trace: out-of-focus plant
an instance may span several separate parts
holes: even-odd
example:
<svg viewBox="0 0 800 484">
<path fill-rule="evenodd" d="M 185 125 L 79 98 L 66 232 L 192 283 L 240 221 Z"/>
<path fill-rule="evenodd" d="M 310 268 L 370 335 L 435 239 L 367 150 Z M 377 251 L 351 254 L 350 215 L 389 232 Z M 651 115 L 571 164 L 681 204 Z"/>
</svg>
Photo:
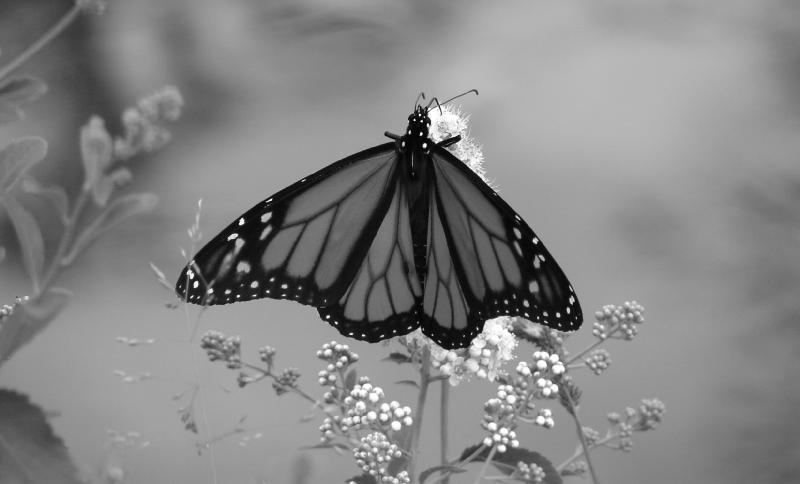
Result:
<svg viewBox="0 0 800 484">
<path fill-rule="evenodd" d="M 355 368 L 359 358 L 348 345 L 333 341 L 323 344 L 316 355 L 323 365 L 316 378 L 323 391 L 317 399 L 300 387 L 300 375 L 294 367 L 276 371 L 276 349 L 266 346 L 258 350 L 260 363 L 249 363 L 242 355 L 242 340 L 213 330 L 204 334 L 199 344 L 211 361 L 223 363 L 236 374 L 240 388 L 269 379 L 277 395 L 296 394 L 321 412 L 320 441 L 312 448 L 325 448 L 351 455 L 361 474 L 346 481 L 359 484 L 431 482 L 448 483 L 452 477 L 466 472 L 471 463 L 481 463 L 475 483 L 491 481 L 559 484 L 568 476 L 590 477 L 595 484 L 599 481 L 592 463 L 592 452 L 601 448 L 630 452 L 634 434 L 654 429 L 662 420 L 666 407 L 657 399 L 643 399 L 637 408 L 627 407 L 623 413 L 608 413 L 609 426 L 604 433 L 582 425 L 579 415 L 583 395 L 573 376 L 583 370 L 599 376 L 612 364 L 609 350 L 600 346 L 612 339 L 631 341 L 644 321 L 644 308 L 634 301 L 617 306 L 607 305 L 596 312 L 592 330 L 595 341 L 582 350 L 572 354 L 565 345 L 568 335 L 518 318 L 501 317 L 489 321 L 467 349 L 445 350 L 418 331 L 394 339 L 399 346 L 385 360 L 415 368 L 418 378 L 396 382 L 416 390 L 416 405 L 412 407 L 386 397 L 385 391 L 367 376 L 359 376 Z M 448 420 L 451 388 L 471 380 L 497 381 L 497 392 L 483 403 L 483 417 L 475 425 L 486 433 L 477 444 L 467 445 L 455 459 L 450 453 Z M 523 443 L 519 430 L 525 426 L 546 430 L 556 427 L 556 417 L 550 406 L 559 403 L 576 429 L 576 451 L 558 465 Z M 431 136 L 434 141 L 461 134 L 463 140 L 452 147 L 458 156 L 483 177 L 481 146 L 467 135 L 467 117 L 447 106 L 431 110 Z M 438 382 L 441 386 L 439 443 L 440 464 L 419 471 L 424 456 L 419 447 L 429 386 Z M 190 231 L 193 245 L 198 242 L 198 220 Z M 512 372 L 506 368 L 515 357 L 515 352 L 522 354 Z M 161 272 L 154 268 L 163 286 L 172 289 Z M 488 475 L 493 466 L 500 474 Z M 520 345 L 531 345 L 521 352 Z"/>
<path fill-rule="evenodd" d="M 135 106 L 125 110 L 122 116 L 123 133 L 115 136 L 109 133 L 102 118 L 93 115 L 80 130 L 79 142 L 84 174 L 83 183 L 78 193 L 69 196 L 67 187 L 42 182 L 32 175 L 31 169 L 46 158 L 48 144 L 42 137 L 33 136 L 16 139 L 0 148 L 0 206 L 5 210 L 18 242 L 18 253 L 30 283 L 29 294 L 4 303 L 0 312 L 0 365 L 51 322 L 67 304 L 70 294 L 67 290 L 56 286 L 57 279 L 100 235 L 121 222 L 152 210 L 158 201 L 153 193 L 127 193 L 121 189 L 133 179 L 129 164 L 138 156 L 161 148 L 171 138 L 167 126 L 179 118 L 183 102 L 179 91 L 173 87 L 166 87 L 141 99 Z M 0 123 L 12 122 L 24 117 L 23 106 L 46 94 L 46 83 L 34 77 L 13 75 L 17 70 L 83 13 L 100 13 L 107 7 L 104 0 L 77 0 L 70 10 L 34 43 L 0 68 Z M 55 247 L 48 247 L 45 241 L 55 240 Z M 8 252 L 0 247 L 0 261 Z M 35 210 L 43 205 L 47 210 Z"/>
</svg>

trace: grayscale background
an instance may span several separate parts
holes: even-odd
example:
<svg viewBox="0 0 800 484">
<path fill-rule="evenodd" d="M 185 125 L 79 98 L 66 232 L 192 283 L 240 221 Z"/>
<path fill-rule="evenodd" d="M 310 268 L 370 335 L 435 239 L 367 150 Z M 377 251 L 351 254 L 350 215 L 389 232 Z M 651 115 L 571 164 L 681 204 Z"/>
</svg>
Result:
<svg viewBox="0 0 800 484">
<path fill-rule="evenodd" d="M 21 134 L 39 134 L 52 144 L 38 175 L 78 189 L 82 173 L 77 142 L 79 129 L 93 113 L 104 116 L 113 130 L 122 108 L 166 83 L 180 87 L 187 103 L 168 148 L 136 162 L 133 189 L 158 193 L 158 209 L 105 235 L 60 282 L 76 295 L 58 319 L 0 369 L 0 387 L 15 389 L 52 414 L 51 422 L 81 469 L 102 467 L 108 429 L 140 432 L 151 446 L 117 456 L 131 483 L 212 483 L 210 452 L 198 455 L 195 443 L 227 432 L 244 416 L 246 431 L 264 435 L 241 448 L 237 435 L 215 445 L 213 459 L 221 483 L 339 482 L 358 473 L 351 456 L 299 449 L 317 442 L 319 419 L 301 423 L 309 407 L 291 394 L 278 399 L 268 384 L 236 389 L 235 373 L 208 362 L 196 344 L 189 344 L 185 314 L 164 308 L 171 296 L 156 283 L 148 264 L 153 261 L 173 280 L 179 273 L 198 199 L 203 198 L 202 231 L 209 237 L 256 202 L 332 161 L 384 141 L 383 130 L 402 131 L 418 91 L 444 98 L 475 87 L 481 95 L 460 100 L 472 117 L 471 133 L 484 147 L 487 173 L 505 198 L 536 230 L 572 280 L 587 316 L 603 305 L 635 299 L 648 309 L 637 340 L 607 344 L 614 363 L 602 377 L 579 373 L 584 424 L 603 429 L 605 414 L 656 396 L 668 409 L 661 428 L 638 436 L 632 454 L 598 452 L 594 458 L 602 483 L 787 483 L 800 481 L 799 360 L 800 326 L 800 6 L 791 0 L 531 0 L 502 2 L 402 0 L 111 0 L 107 15 L 82 19 L 23 70 L 46 79 L 51 92 L 28 109 L 26 120 L 0 130 L 1 143 Z M 211 328 L 243 336 L 245 357 L 255 361 L 259 345 L 277 347 L 278 365 L 299 367 L 304 388 L 318 395 L 316 350 L 323 342 L 343 338 L 310 308 L 292 302 L 265 300 L 207 310 L 199 321 L 198 335 Z M 68 1 L 3 0 L 0 4 L 0 44 L 6 60 L 33 40 L 71 6 Z M 482 403 L 495 392 L 495 384 L 472 382 L 453 389 L 452 449 L 480 441 Z M 390 383 L 413 376 L 408 368 L 380 361 L 387 347 L 350 341 L 361 357 L 360 371 L 384 387 L 388 397 L 414 406 L 407 388 Z M 574 428 L 560 409 L 553 430 L 524 432 L 522 442 L 559 463 L 575 449 Z M 7 219 L 0 217 L 0 229 L 10 257 L 0 267 L 2 303 L 27 290 Z M 207 422 L 199 419 L 201 436 L 184 431 L 172 397 L 199 380 Z M 422 445 L 437 463 L 435 388 Z M 113 371 L 152 372 L 152 381 L 124 384 Z M 115 341 L 116 336 L 157 339 L 154 345 L 131 349 Z M 579 349 L 591 341 L 591 317 L 567 347 Z"/>
</svg>

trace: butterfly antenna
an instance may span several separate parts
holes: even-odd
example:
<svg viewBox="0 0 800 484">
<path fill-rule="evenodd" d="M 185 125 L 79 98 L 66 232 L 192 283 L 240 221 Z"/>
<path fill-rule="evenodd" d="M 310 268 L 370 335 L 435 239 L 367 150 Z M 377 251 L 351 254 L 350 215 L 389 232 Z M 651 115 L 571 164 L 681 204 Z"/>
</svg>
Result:
<svg viewBox="0 0 800 484">
<path fill-rule="evenodd" d="M 474 92 L 476 96 L 479 94 L 477 89 L 472 89 L 467 91 L 450 98 L 443 102 L 439 103 L 438 99 L 434 97 L 431 101 L 426 108 L 429 112 L 431 104 L 435 101 L 440 111 L 441 111 L 441 105 L 444 105 L 456 99 Z"/>
<path fill-rule="evenodd" d="M 416 110 L 416 108 L 421 98 L 424 102 L 425 98 L 425 96 L 424 92 L 420 92 L 418 96 L 415 101 L 414 106 L 414 110 Z"/>
</svg>

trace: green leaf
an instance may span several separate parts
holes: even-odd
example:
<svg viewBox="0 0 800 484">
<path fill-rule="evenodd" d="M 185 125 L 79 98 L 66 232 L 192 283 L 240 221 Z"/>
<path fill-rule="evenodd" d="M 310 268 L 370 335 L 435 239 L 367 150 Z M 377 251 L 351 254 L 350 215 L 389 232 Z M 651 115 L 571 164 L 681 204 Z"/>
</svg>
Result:
<svg viewBox="0 0 800 484">
<path fill-rule="evenodd" d="M 55 434 L 47 419 L 46 413 L 38 406 L 32 403 L 27 396 L 11 390 L 0 389 L 0 484 L 39 483 L 80 484 L 79 472 L 72 460 L 61 438 Z"/>
<path fill-rule="evenodd" d="M 4 204 L 16 232 L 19 242 L 23 260 L 23 264 L 35 289 L 38 290 L 38 283 L 44 261 L 44 243 L 42 233 L 39 224 L 32 213 L 22 206 L 16 198 L 10 194 L 7 194 L 1 199 Z"/>
<path fill-rule="evenodd" d="M 64 188 L 58 185 L 42 185 L 37 180 L 29 176 L 22 179 L 21 188 L 24 192 L 38 197 L 48 201 L 59 215 L 59 218 L 65 226 L 68 222 L 69 202 L 67 194 Z"/>
<path fill-rule="evenodd" d="M 411 363 L 412 359 L 407 355 L 403 353 L 397 352 L 391 352 L 387 357 L 382 360 L 386 361 L 390 361 L 394 362 L 398 364 Z"/>
<path fill-rule="evenodd" d="M 0 327 L 0 365 L 6 361 L 21 347 L 30 341 L 35 335 L 46 327 L 63 309 L 69 301 L 70 293 L 64 289 L 52 288 L 35 299 L 16 307 L 12 315 L 5 319 Z"/>
<path fill-rule="evenodd" d="M 62 262 L 63 265 L 68 265 L 103 232 L 131 217 L 149 212 L 157 205 L 158 198 L 155 194 L 147 193 L 135 193 L 118 198 L 112 203 L 90 224 L 84 230 L 77 238 L 72 248 Z"/>
<path fill-rule="evenodd" d="M 345 444 L 338 442 L 330 442 L 326 443 L 322 443 L 311 446 L 304 446 L 300 448 L 306 450 L 313 449 L 335 449 L 333 450 L 348 452 L 353 451 L 350 447 Z"/>
<path fill-rule="evenodd" d="M 4 247 L 0 246 L 0 264 L 5 258 L 6 254 L 6 250 Z"/>
<path fill-rule="evenodd" d="M 24 137 L 11 142 L 0 151 L 0 190 L 10 191 L 14 186 L 29 169 L 44 158 L 47 152 L 47 142 L 43 139 L 39 137 Z"/>
<path fill-rule="evenodd" d="M 419 479 L 419 483 L 422 484 L 432 475 L 437 472 L 442 473 L 446 475 L 454 474 L 466 472 L 466 470 L 462 468 L 456 466 L 448 465 L 440 465 L 438 466 L 434 466 L 427 469 L 420 473 Z"/>
<path fill-rule="evenodd" d="M 522 462 L 528 464 L 534 463 L 543 469 L 545 476 L 542 484 L 562 484 L 563 480 L 553 464 L 548 459 L 537 452 L 528 449 L 520 448 L 508 448 L 504 453 L 495 452 L 491 462 L 498 470 L 507 475 L 513 474 L 517 467 L 517 462 Z M 459 458 L 459 461 L 464 461 L 481 447 L 481 443 L 467 448 L 466 447 Z M 470 462 L 484 462 L 490 453 L 490 447 L 484 447 L 482 451 Z"/>
<path fill-rule="evenodd" d="M 36 100 L 47 92 L 47 85 L 38 78 L 30 77 L 9 78 L 5 81 L 0 81 L 0 102 L 15 106 Z"/>
<path fill-rule="evenodd" d="M 346 375 L 344 384 L 347 391 L 350 392 L 354 387 L 357 381 L 357 372 L 355 369 L 351 369 Z"/>
</svg>

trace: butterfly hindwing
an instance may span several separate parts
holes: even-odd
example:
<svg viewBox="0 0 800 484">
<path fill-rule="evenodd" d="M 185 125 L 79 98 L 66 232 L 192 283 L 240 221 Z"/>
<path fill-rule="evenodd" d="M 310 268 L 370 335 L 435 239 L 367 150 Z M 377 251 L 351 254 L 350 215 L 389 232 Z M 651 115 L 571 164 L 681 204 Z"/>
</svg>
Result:
<svg viewBox="0 0 800 484">
<path fill-rule="evenodd" d="M 321 306 L 338 300 L 347 289 L 359 268 L 369 243 L 375 236 L 390 205 L 399 163 L 393 143 L 387 143 L 358 153 L 332 164 L 277 193 L 252 208 L 232 223 L 197 253 L 178 279 L 175 291 L 189 302 L 207 305 L 222 304 L 266 297 L 294 300 L 304 304 Z"/>
<path fill-rule="evenodd" d="M 567 332 L 578 328 L 582 321 L 581 309 L 575 293 L 561 269 L 539 239 L 521 217 L 472 171 L 446 150 L 436 147 L 432 153 L 433 193 L 430 211 L 431 223 L 429 231 L 429 259 L 422 327 L 424 332 L 445 347 L 462 347 L 482 329 L 484 321 L 501 315 L 520 316 Z M 465 320 L 448 315 L 466 313 Z"/>
<path fill-rule="evenodd" d="M 320 316 L 339 330 L 343 335 L 369 341 L 379 341 L 392 336 L 405 334 L 419 327 L 419 309 L 421 304 L 422 288 L 414 265 L 409 206 L 405 191 L 399 179 L 392 194 L 392 201 L 374 238 L 347 290 L 337 302 L 319 308 Z"/>
</svg>

